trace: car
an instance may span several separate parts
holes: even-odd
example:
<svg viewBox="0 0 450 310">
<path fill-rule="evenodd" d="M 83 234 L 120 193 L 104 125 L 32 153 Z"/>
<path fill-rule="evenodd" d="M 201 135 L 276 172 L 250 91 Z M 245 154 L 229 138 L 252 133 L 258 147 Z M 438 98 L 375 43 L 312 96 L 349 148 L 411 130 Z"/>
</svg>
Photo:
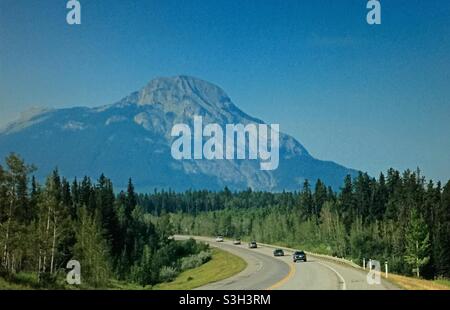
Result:
<svg viewBox="0 0 450 310">
<path fill-rule="evenodd" d="M 239 239 L 235 239 L 233 242 L 234 245 L 240 245 L 241 244 L 241 240 Z"/>
<path fill-rule="evenodd" d="M 216 238 L 216 242 L 223 242 L 224 240 L 223 236 L 217 236 Z"/>
<path fill-rule="evenodd" d="M 284 256 L 284 251 L 281 249 L 276 249 L 273 251 L 273 255 L 276 257 L 280 256 Z"/>
<path fill-rule="evenodd" d="M 257 248 L 257 244 L 256 241 L 251 241 L 248 245 L 249 248 Z"/>
<path fill-rule="evenodd" d="M 293 262 L 296 263 L 298 261 L 302 261 L 307 262 L 307 258 L 305 252 L 303 251 L 295 251 L 293 254 Z"/>
</svg>

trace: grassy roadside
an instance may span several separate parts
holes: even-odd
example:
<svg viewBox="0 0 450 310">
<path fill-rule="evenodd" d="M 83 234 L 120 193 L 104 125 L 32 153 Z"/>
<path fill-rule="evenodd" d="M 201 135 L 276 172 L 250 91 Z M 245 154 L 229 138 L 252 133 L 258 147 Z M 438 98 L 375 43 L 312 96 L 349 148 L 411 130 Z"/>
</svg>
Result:
<svg viewBox="0 0 450 310">
<path fill-rule="evenodd" d="M 408 290 L 450 290 L 450 280 L 428 280 L 409 277 L 393 274 L 389 274 L 388 280 L 402 288 Z"/>
<path fill-rule="evenodd" d="M 207 284 L 225 279 L 238 273 L 245 269 L 247 265 L 245 261 L 241 258 L 225 251 L 214 248 L 212 250 L 212 259 L 208 262 L 200 267 L 182 272 L 173 282 L 158 284 L 152 288 L 156 290 L 190 290 Z"/>
<path fill-rule="evenodd" d="M 80 286 L 74 286 L 66 284 L 64 279 L 59 279 L 57 283 L 50 287 L 44 287 L 39 285 L 36 278 L 36 274 L 30 273 L 21 273 L 17 275 L 13 281 L 9 281 L 2 277 L 0 277 L 0 290 L 47 290 L 49 289 L 54 290 L 97 290 L 101 289 L 112 290 L 142 290 L 151 289 L 150 286 L 143 287 L 137 284 L 124 282 L 112 279 L 106 287 L 95 287 L 82 285 Z"/>
<path fill-rule="evenodd" d="M 214 282 L 219 281 L 234 275 L 246 268 L 246 262 L 239 257 L 219 249 L 212 248 L 212 257 L 210 261 L 196 268 L 188 270 L 180 274 L 174 281 L 166 283 L 159 284 L 153 287 L 149 286 L 143 287 L 136 284 L 112 280 L 106 289 L 117 290 L 146 290 L 150 289 L 161 290 L 188 290 Z M 33 274 L 18 274 L 14 282 L 8 281 L 0 276 L 0 290 L 23 290 L 46 289 L 37 287 L 36 276 Z M 57 289 L 96 289 L 87 287 L 72 287 L 67 285 L 63 285 Z"/>
</svg>

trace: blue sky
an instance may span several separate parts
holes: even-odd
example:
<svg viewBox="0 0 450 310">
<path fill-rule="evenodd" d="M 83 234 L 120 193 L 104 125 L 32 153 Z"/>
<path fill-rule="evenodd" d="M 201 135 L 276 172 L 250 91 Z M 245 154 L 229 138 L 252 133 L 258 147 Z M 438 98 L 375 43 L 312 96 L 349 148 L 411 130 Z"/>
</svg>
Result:
<svg viewBox="0 0 450 310">
<path fill-rule="evenodd" d="M 220 85 L 241 109 L 270 123 L 280 123 L 281 130 L 295 136 L 315 157 L 334 161 L 376 175 L 390 167 L 400 169 L 421 167 L 426 176 L 444 181 L 450 179 L 450 2 L 437 0 L 406 0 L 382 1 L 382 26 L 369 26 L 366 22 L 366 0 L 281 1 L 275 0 L 196 0 L 124 1 L 82 0 L 82 26 L 68 26 L 65 20 L 67 11 L 64 0 L 0 0 L 0 126 L 16 118 L 20 112 L 32 106 L 62 107 L 75 106 L 95 106 L 112 103 L 142 86 L 155 77 L 183 74 L 195 76 Z"/>
</svg>

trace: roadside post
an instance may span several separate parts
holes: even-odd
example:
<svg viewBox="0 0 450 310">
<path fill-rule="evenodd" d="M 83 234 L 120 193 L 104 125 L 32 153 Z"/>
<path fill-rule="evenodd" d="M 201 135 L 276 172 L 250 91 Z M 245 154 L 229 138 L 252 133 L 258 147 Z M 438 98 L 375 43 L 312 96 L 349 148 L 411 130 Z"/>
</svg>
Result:
<svg viewBox="0 0 450 310">
<path fill-rule="evenodd" d="M 385 277 L 388 278 L 388 262 L 386 259 L 385 264 Z"/>
<path fill-rule="evenodd" d="M 364 257 L 363 259 L 363 270 L 367 269 L 366 268 L 366 261 Z"/>
</svg>

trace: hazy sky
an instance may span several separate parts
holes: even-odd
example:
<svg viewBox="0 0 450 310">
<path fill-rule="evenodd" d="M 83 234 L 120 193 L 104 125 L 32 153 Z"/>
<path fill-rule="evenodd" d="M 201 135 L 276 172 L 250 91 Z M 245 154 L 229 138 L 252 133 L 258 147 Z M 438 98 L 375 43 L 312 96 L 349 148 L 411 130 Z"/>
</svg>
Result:
<svg viewBox="0 0 450 310">
<path fill-rule="evenodd" d="M 382 26 L 369 26 L 366 22 L 366 0 L 281 1 L 277 0 L 177 0 L 143 1 L 82 0 L 82 26 L 67 26 L 65 0 L 0 0 L 0 126 L 18 117 L 21 111 L 33 106 L 58 107 L 79 106 L 95 106 L 113 103 L 156 77 L 184 74 L 198 77 L 220 85 L 242 110 L 271 123 L 280 123 L 281 130 L 294 136 L 317 158 L 330 160 L 377 175 L 382 170 L 392 167 L 399 169 L 421 167 L 426 176 L 447 181 L 450 175 L 450 1 L 400 0 L 382 1 Z"/>
</svg>

